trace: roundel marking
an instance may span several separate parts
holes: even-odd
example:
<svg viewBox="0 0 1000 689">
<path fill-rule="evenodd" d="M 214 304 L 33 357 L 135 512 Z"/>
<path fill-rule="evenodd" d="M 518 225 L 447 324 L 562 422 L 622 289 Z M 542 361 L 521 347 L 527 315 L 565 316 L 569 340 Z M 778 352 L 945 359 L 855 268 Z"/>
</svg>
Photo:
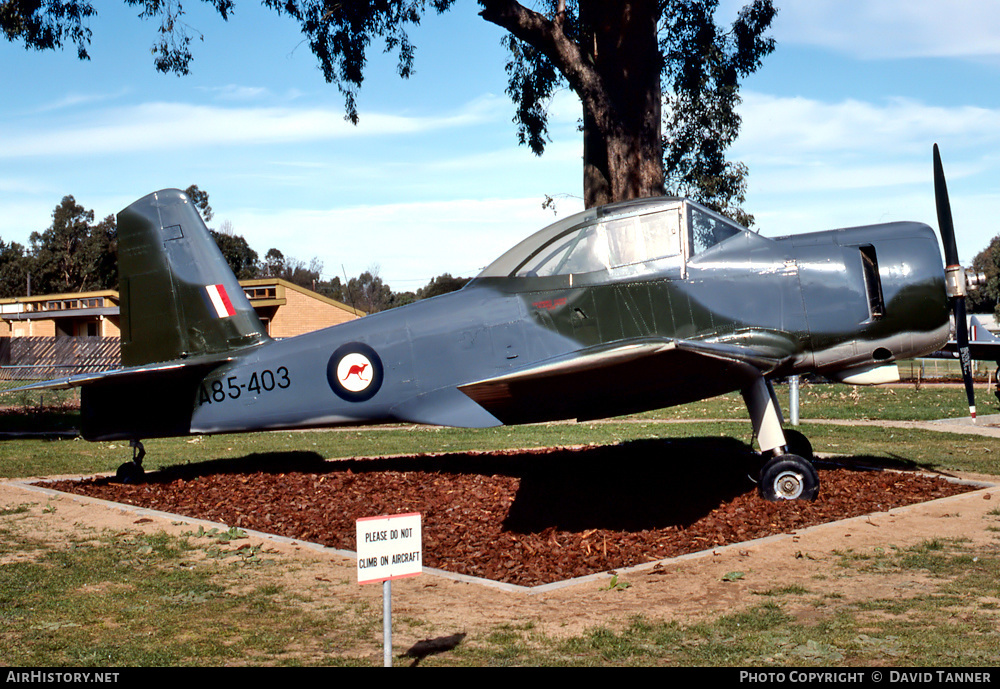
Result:
<svg viewBox="0 0 1000 689">
<path fill-rule="evenodd" d="M 383 370 L 382 363 L 377 353 L 370 346 L 357 342 L 345 344 L 338 348 L 330 358 L 327 369 L 328 382 L 335 393 L 344 400 L 358 402 L 368 400 L 378 392 L 383 380 Z"/>
</svg>

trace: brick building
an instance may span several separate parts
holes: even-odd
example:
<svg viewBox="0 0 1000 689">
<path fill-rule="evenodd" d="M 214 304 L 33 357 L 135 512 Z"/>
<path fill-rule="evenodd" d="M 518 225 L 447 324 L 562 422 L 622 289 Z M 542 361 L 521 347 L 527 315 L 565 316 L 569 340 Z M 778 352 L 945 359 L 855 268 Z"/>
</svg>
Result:
<svg viewBox="0 0 1000 689">
<path fill-rule="evenodd" d="M 345 322 L 365 315 L 364 312 L 279 278 L 266 278 L 239 281 L 270 337 L 278 338 L 290 337 Z"/>
<path fill-rule="evenodd" d="M 0 337 L 54 337 L 79 336 L 120 337 L 119 322 L 119 296 L 116 290 L 105 290 L 81 293 L 46 295 L 0 299 Z"/>
<path fill-rule="evenodd" d="M 105 290 L 83 293 L 46 295 L 0 299 L 0 337 L 60 337 L 73 336 L 120 337 L 119 320 L 119 296 L 116 290 Z M 267 278 L 240 282 L 269 335 L 276 338 L 290 337 L 341 323 L 365 315 L 361 311 L 281 279 Z"/>
</svg>

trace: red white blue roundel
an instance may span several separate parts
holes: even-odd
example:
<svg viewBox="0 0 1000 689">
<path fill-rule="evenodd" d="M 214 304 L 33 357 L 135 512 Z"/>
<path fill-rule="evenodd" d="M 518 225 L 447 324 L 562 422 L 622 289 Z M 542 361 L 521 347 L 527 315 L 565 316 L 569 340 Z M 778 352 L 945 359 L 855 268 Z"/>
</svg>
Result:
<svg viewBox="0 0 1000 689">
<path fill-rule="evenodd" d="M 376 352 L 369 346 L 362 343 L 348 343 L 338 348 L 329 360 L 327 370 L 328 382 L 335 393 L 344 400 L 355 402 L 364 401 L 373 397 L 381 386 L 383 375 L 382 363 Z"/>
</svg>

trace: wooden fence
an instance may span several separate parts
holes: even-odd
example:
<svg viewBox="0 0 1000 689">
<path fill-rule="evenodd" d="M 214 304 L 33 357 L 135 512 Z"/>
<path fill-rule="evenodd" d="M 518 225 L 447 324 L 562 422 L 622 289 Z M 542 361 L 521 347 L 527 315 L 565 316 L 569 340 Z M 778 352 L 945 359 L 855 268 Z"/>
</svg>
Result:
<svg viewBox="0 0 1000 689">
<path fill-rule="evenodd" d="M 1 337 L 0 342 L 0 380 L 41 380 L 66 376 L 75 374 L 101 371 L 120 367 L 120 337 Z"/>
</svg>

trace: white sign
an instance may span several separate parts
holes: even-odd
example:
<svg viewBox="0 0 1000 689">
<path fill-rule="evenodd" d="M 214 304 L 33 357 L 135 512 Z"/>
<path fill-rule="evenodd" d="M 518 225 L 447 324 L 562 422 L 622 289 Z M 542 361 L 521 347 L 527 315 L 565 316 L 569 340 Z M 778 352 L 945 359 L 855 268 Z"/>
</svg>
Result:
<svg viewBox="0 0 1000 689">
<path fill-rule="evenodd" d="M 421 514 L 417 513 L 361 518 L 356 521 L 357 575 L 359 584 L 380 582 L 420 574 L 422 570 Z"/>
</svg>

